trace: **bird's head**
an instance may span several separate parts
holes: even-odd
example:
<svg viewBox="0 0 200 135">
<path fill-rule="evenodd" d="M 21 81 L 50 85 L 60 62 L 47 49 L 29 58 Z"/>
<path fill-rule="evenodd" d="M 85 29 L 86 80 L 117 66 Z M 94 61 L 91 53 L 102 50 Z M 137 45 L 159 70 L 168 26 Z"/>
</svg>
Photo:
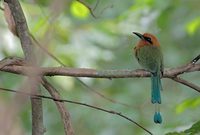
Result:
<svg viewBox="0 0 200 135">
<path fill-rule="evenodd" d="M 148 33 L 144 33 L 143 35 L 137 32 L 133 32 L 133 34 L 137 35 L 140 39 L 137 45 L 140 47 L 150 45 L 156 46 L 160 46 L 160 45 L 156 37 L 152 34 Z"/>
</svg>

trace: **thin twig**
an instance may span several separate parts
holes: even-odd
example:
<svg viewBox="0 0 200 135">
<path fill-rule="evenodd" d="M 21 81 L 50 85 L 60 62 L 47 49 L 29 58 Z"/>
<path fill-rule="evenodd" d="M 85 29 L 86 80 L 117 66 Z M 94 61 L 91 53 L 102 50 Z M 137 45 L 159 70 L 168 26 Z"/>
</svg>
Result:
<svg viewBox="0 0 200 135">
<path fill-rule="evenodd" d="M 78 82 L 80 80 L 80 83 L 88 89 L 86 90 L 90 90 L 91 91 L 102 98 L 113 103 L 125 106 L 125 107 L 129 107 L 130 108 L 131 107 L 132 109 L 132 106 L 125 103 L 123 103 L 119 101 L 117 101 L 108 97 L 107 97 L 101 93 L 96 90 L 96 89 L 92 87 L 88 87 L 88 85 L 87 85 L 83 82 L 79 79 Z"/>
<path fill-rule="evenodd" d="M 192 60 L 191 63 L 195 64 L 200 58 L 200 54 Z"/>
<path fill-rule="evenodd" d="M 72 125 L 69 111 L 68 111 L 64 105 L 64 103 L 62 102 L 55 102 L 59 111 L 61 115 L 61 119 L 63 122 L 64 127 L 65 131 L 65 134 L 68 135 L 74 135 L 74 131 Z M 61 99 L 61 98 L 57 90 L 44 78 L 42 80 L 42 84 L 45 88 L 50 94 L 53 98 L 57 99 Z"/>
<path fill-rule="evenodd" d="M 87 7 L 90 12 L 91 15 L 96 19 L 97 18 L 93 12 L 93 9 L 84 2 L 81 0 L 76 0 L 85 6 L 86 7 Z"/>
<path fill-rule="evenodd" d="M 100 1 L 101 0 L 97 0 L 95 5 L 93 9 L 93 11 L 95 11 Z"/>
<path fill-rule="evenodd" d="M 41 49 L 49 56 L 60 64 L 60 65 L 65 66 L 65 64 L 55 56 L 44 47 L 40 44 L 34 36 L 30 33 L 29 34 L 30 36 L 33 40 L 36 45 Z"/>
<path fill-rule="evenodd" d="M 200 92 L 200 87 L 194 84 L 179 77 L 173 77 L 175 78 L 170 78 L 173 80 L 184 85 L 189 87 L 197 91 L 198 92 Z"/>
<path fill-rule="evenodd" d="M 130 118 L 122 114 L 122 113 L 111 110 L 109 110 L 102 108 L 94 106 L 84 103 L 74 101 L 63 99 L 59 99 L 43 95 L 33 94 L 25 92 L 18 91 L 9 89 L 1 88 L 0 89 L 0 90 L 4 91 L 11 92 L 19 94 L 26 96 L 28 96 L 36 98 L 40 98 L 52 100 L 58 102 L 65 102 L 79 105 L 91 108 L 102 111 L 108 113 L 118 115 L 118 116 L 123 118 L 127 120 L 136 125 L 151 135 L 153 135 L 153 133 L 152 133 L 141 125 Z"/>
</svg>

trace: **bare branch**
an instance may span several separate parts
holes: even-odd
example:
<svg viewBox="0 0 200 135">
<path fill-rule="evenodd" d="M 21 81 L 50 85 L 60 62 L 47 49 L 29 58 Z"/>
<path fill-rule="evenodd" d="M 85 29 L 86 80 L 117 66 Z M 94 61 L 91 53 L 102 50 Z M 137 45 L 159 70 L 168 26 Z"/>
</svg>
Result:
<svg viewBox="0 0 200 135">
<path fill-rule="evenodd" d="M 200 58 L 200 54 L 192 60 L 191 63 L 195 64 Z"/>
<path fill-rule="evenodd" d="M 31 39 L 29 36 L 29 32 L 25 17 L 19 2 L 17 1 L 19 0 L 4 0 L 8 5 L 12 14 L 12 15 L 14 19 L 14 21 L 16 25 L 16 31 L 20 39 L 22 48 L 25 56 L 25 58 L 29 63 L 33 62 L 34 64 L 34 62 L 33 58 L 34 60 L 33 48 L 32 44 Z"/>
<path fill-rule="evenodd" d="M 22 74 L 27 75 L 27 71 L 34 71 L 36 75 L 37 74 L 41 76 L 53 76 L 57 75 L 64 76 L 82 77 L 101 78 L 123 78 L 142 77 L 149 77 L 150 75 L 150 73 L 144 70 L 105 70 L 99 71 L 94 69 L 82 68 L 76 68 L 56 67 L 45 67 L 47 68 L 42 67 L 38 67 L 22 66 L 16 66 L 12 65 L 14 66 L 6 66 L 1 69 L 0 70 L 2 71 L 9 72 L 17 74 Z M 187 64 L 187 65 L 175 68 L 167 69 L 164 70 L 164 73 L 163 77 L 166 78 L 174 78 L 178 76 L 176 75 L 182 75 L 180 74 L 198 71 L 200 71 L 200 64 Z"/>
<path fill-rule="evenodd" d="M 65 131 L 65 134 L 68 135 L 74 135 L 74 131 L 72 125 L 70 117 L 70 114 L 64 105 L 64 103 L 62 102 L 55 102 L 59 111 L 61 115 L 61 119 L 62 119 Z M 48 91 L 53 98 L 57 99 L 61 99 L 61 98 L 57 90 L 44 78 L 42 80 L 42 84 Z"/>
<path fill-rule="evenodd" d="M 177 82 L 187 86 L 197 91 L 198 92 L 200 92 L 200 87 L 194 84 L 179 77 L 174 77 L 176 78 L 170 78 L 173 80 Z"/>
<path fill-rule="evenodd" d="M 186 65 L 175 68 L 172 68 L 170 72 L 170 76 L 177 76 L 181 74 L 189 72 L 198 71 L 200 70 L 198 65 L 200 65 L 200 64 L 197 64 L 190 63 L 186 64 Z M 166 72 L 168 72 L 167 69 Z"/>
<path fill-rule="evenodd" d="M 71 122 L 70 117 L 70 115 L 66 109 L 63 103 L 57 102 L 56 103 L 56 104 L 60 113 L 61 113 L 61 115 L 63 122 L 65 130 L 66 135 L 74 135 L 74 133 Z M 25 65 L 23 60 L 20 58 L 13 57 L 10 57 L 6 58 L 1 61 L 0 62 L 0 69 L 8 65 Z M 48 82 L 45 78 L 43 78 L 42 83 L 44 87 L 48 90 L 52 97 L 57 98 L 55 99 L 60 99 L 60 97 L 59 93 L 57 93 L 56 89 L 49 83 Z M 40 101 L 39 103 L 41 103 Z"/>
<path fill-rule="evenodd" d="M 30 77 L 29 83 L 34 84 L 31 88 L 32 90 L 37 89 L 38 84 L 37 78 L 40 78 L 40 76 L 51 76 L 58 75 L 65 76 L 82 77 L 105 78 L 116 78 L 139 77 L 149 77 L 150 73 L 146 71 L 142 70 L 108 70 L 98 71 L 93 69 L 75 68 L 65 68 L 61 67 L 57 68 L 58 67 L 47 68 L 33 67 L 36 62 L 34 57 L 32 44 L 29 33 L 25 18 L 23 12 L 19 3 L 17 0 L 5 0 L 8 4 L 11 10 L 14 20 L 16 24 L 17 35 L 19 36 L 25 56 L 26 61 L 30 66 L 24 65 L 15 65 L 8 63 L 0 63 L 0 70 L 3 71 L 9 72 L 26 75 Z M 37 94 L 31 95 L 28 92 L 27 95 L 31 96 L 32 100 L 33 106 L 38 106 L 36 107 L 41 109 L 33 109 L 36 117 L 38 117 L 38 121 L 44 122 L 41 121 L 42 118 L 42 108 L 41 99 L 38 103 L 38 98 L 44 98 L 53 100 L 59 102 L 67 102 L 81 105 L 100 110 L 108 113 L 115 114 L 128 120 L 132 122 L 149 133 L 149 134 L 153 134 L 147 130 L 134 121 L 122 114 L 117 112 L 104 109 L 86 104 L 73 101 L 59 99 L 59 94 L 54 92 L 54 88 L 45 80 L 43 80 L 44 87 L 48 89 L 54 98 L 44 96 Z M 200 64 L 195 64 L 200 58 L 200 54 L 190 63 L 181 67 L 170 69 L 166 69 L 163 77 L 172 79 L 189 87 L 194 89 L 200 93 L 200 87 L 176 76 L 189 72 L 200 71 Z M 71 126 L 69 129 L 70 123 L 71 124 L 68 118 L 66 117 L 70 116 L 63 111 L 63 104 L 58 104 L 58 107 L 62 115 L 68 123 L 64 123 L 68 130 L 73 130 Z M 88 8 L 92 16 L 95 18 L 97 17 L 94 14 L 92 9 L 81 0 L 77 0 Z M 39 128 L 34 134 L 43 134 Z M 35 125 L 40 128 L 43 127 L 43 123 L 41 127 L 41 125 L 36 122 Z M 32 77 L 34 72 L 34 78 Z M 40 112 L 35 110 L 41 110 Z M 34 129 L 38 129 L 35 126 Z M 34 104 L 34 100 L 36 101 Z M 100 95 L 103 97 L 105 96 Z"/>
<path fill-rule="evenodd" d="M 18 90 L 16 90 L 18 91 L 9 89 L 1 88 L 0 89 L 2 91 L 12 92 L 26 96 L 28 96 L 36 98 L 40 98 L 52 100 L 58 102 L 65 102 L 79 105 L 95 109 L 101 111 L 112 114 L 118 115 L 118 116 L 123 118 L 127 120 L 136 125 L 148 133 L 148 134 L 153 135 L 153 133 L 152 133 L 141 125 L 130 118 L 122 114 L 122 113 L 111 110 L 109 110 L 102 108 L 94 106 L 84 103 L 74 101 L 63 99 L 59 99 L 47 96 L 34 94 L 29 93 L 25 92 L 22 92 Z"/>
<path fill-rule="evenodd" d="M 14 19 L 12 26 L 17 28 L 11 28 L 17 31 L 13 34 L 15 34 L 19 37 L 23 51 L 25 58 L 25 60 L 27 64 L 32 66 L 36 65 L 36 61 L 33 49 L 32 41 L 29 35 L 29 31 L 23 11 L 20 4 L 18 0 L 4 0 L 4 2 L 6 2 L 8 6 L 7 7 L 11 13 L 9 18 L 7 19 Z M 42 100 L 37 98 L 38 99 L 31 98 L 32 112 L 32 135 L 43 135 L 45 131 L 45 129 L 43 125 L 43 115 L 42 104 Z M 31 85 L 30 86 L 28 89 L 35 93 L 40 91 L 37 91 L 39 83 L 38 81 L 38 77 L 31 77 L 27 79 L 27 83 Z M 28 74 L 31 71 L 27 71 Z"/>
<path fill-rule="evenodd" d="M 23 65 L 24 62 L 25 61 L 20 58 L 14 57 L 6 57 L 8 58 L 4 58 L 4 59 L 0 61 L 0 69 L 1 69 L 6 66 L 11 65 Z"/>
<path fill-rule="evenodd" d="M 100 78 L 109 78 L 107 79 L 114 78 L 124 78 L 143 77 L 150 77 L 150 72 L 141 69 L 133 70 L 98 70 L 86 68 L 78 68 L 58 67 L 39 67 L 23 66 L 14 65 L 10 66 L 6 66 L 1 69 L 0 70 L 2 71 L 9 72 L 17 74 L 30 75 L 26 72 L 29 71 L 35 71 L 36 76 L 37 75 L 44 76 L 58 76 L 56 75 L 63 76 L 81 77 Z M 196 64 L 189 68 L 188 69 L 188 65 L 180 67 L 168 69 L 165 69 L 164 72 L 163 77 L 165 78 L 169 78 L 186 73 L 198 71 L 200 71 L 200 64 Z"/>
<path fill-rule="evenodd" d="M 17 33 L 16 29 L 16 25 L 13 17 L 10 9 L 7 3 L 5 2 L 3 2 L 4 8 L 4 16 L 6 21 L 8 25 L 9 30 L 16 36 L 18 36 Z"/>
<path fill-rule="evenodd" d="M 94 12 L 99 4 L 100 0 L 97 0 L 95 5 L 93 9 Z"/>
</svg>

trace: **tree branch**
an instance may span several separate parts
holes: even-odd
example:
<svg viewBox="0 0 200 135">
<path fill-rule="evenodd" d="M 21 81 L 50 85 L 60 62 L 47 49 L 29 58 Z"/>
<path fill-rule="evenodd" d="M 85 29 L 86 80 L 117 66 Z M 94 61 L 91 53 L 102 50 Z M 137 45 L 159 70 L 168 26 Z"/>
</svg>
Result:
<svg viewBox="0 0 200 135">
<path fill-rule="evenodd" d="M 123 78 L 142 77 L 150 77 L 150 73 L 148 71 L 137 69 L 139 70 L 99 70 L 84 68 L 76 68 L 56 67 L 39 67 L 21 66 L 17 66 L 14 65 L 10 66 L 6 66 L 1 69 L 0 70 L 2 71 L 9 72 L 17 74 L 21 74 L 30 76 L 27 71 L 34 71 L 35 73 L 36 74 L 40 76 L 57 76 L 55 75 L 63 76 L 82 77 L 101 78 L 109 78 L 107 79 L 116 78 Z M 175 68 L 165 69 L 164 71 L 163 78 L 169 78 L 171 79 L 177 77 L 177 76 L 182 74 L 191 72 L 200 71 L 200 64 L 190 64 L 190 63 L 183 66 Z M 196 90 L 200 91 L 199 87 L 196 87 L 195 91 Z"/>
<path fill-rule="evenodd" d="M 45 68 L 35 67 L 36 60 L 33 51 L 32 41 L 31 40 L 25 18 L 19 2 L 16 0 L 5 0 L 8 4 L 12 12 L 12 14 L 16 24 L 17 35 L 19 36 L 24 53 L 27 65 L 13 65 L 11 61 L 11 63 L 0 63 L 0 70 L 13 73 L 26 75 L 30 77 L 28 82 L 34 86 L 31 86 L 31 90 L 34 91 L 37 89 L 38 84 L 38 79 L 41 76 L 51 76 L 58 75 L 65 76 L 82 77 L 105 78 L 116 78 L 139 77 L 149 77 L 150 73 L 146 71 L 142 70 L 108 70 L 98 71 L 93 69 L 79 68 L 64 68 L 59 67 Z M 36 94 L 34 95 L 30 95 L 32 100 L 33 110 L 33 135 L 42 135 L 44 131 L 43 129 L 42 106 L 42 100 L 37 98 L 45 98 L 53 100 L 59 102 L 68 102 L 86 106 L 117 115 L 131 121 L 146 131 L 151 134 L 150 132 L 135 122 L 120 113 L 103 109 L 82 103 L 72 101 L 64 100 L 59 99 L 58 93 L 53 92 L 54 88 L 43 78 L 43 86 L 48 89 L 53 98 L 40 95 Z M 177 82 L 181 83 L 200 92 L 200 87 L 176 76 L 189 72 L 200 71 L 200 64 L 194 64 L 199 60 L 200 56 L 198 56 L 191 61 L 193 62 L 181 67 L 174 68 L 170 69 L 166 69 L 163 77 L 172 79 Z M 67 121 L 63 121 L 68 130 L 73 130 L 70 124 L 69 116 L 70 115 L 63 111 L 61 111 L 63 108 L 63 104 L 57 104 L 61 114 Z M 86 5 L 86 6 L 90 11 L 92 16 L 95 18 L 95 16 L 92 9 Z M 85 5 L 81 0 L 76 0 L 81 3 Z"/>
<path fill-rule="evenodd" d="M 107 97 L 99 92 L 94 88 L 85 83 L 83 82 L 85 81 L 83 81 L 77 77 L 75 77 L 76 80 L 88 90 L 94 93 L 102 98 L 104 98 L 104 99 L 113 103 L 119 104 L 127 107 L 133 107 L 129 105 L 118 101 L 112 99 Z M 30 34 L 30 35 L 35 43 L 40 49 L 44 51 L 44 53 L 45 53 L 50 57 L 61 65 L 61 66 L 66 67 L 68 66 L 66 65 L 60 60 L 55 56 L 46 48 L 41 45 L 31 33 Z M 98 0 L 95 7 L 98 5 L 99 0 Z"/>
<path fill-rule="evenodd" d="M 136 125 L 142 129 L 146 132 L 151 135 L 153 135 L 153 133 L 152 133 L 141 125 L 130 118 L 122 114 L 122 113 L 111 110 L 109 110 L 102 108 L 94 106 L 84 103 L 74 101 L 63 99 L 59 99 L 43 95 L 33 94 L 26 92 L 22 92 L 18 90 L 16 90 L 18 91 L 9 89 L 1 88 L 0 89 L 2 91 L 11 92 L 19 94 L 26 96 L 34 97 L 36 98 L 40 98 L 52 100 L 58 102 L 62 102 L 60 103 L 65 102 L 75 104 L 87 107 L 101 111 L 112 114 L 116 115 L 125 119 Z"/>
<path fill-rule="evenodd" d="M 106 78 L 110 79 L 115 78 L 123 78 L 142 77 L 150 77 L 150 72 L 146 71 L 142 69 L 130 70 L 98 70 L 86 68 L 77 68 L 57 67 L 40 67 L 22 66 L 14 65 L 8 66 L 10 65 L 3 67 L 0 71 L 11 72 L 11 73 L 27 75 L 30 76 L 30 74 L 26 72 L 29 71 L 34 71 L 36 75 L 45 76 L 64 76 L 81 77 L 100 78 Z M 164 70 L 163 78 L 169 78 L 186 73 L 198 71 L 200 71 L 200 64 L 196 64 L 192 66 L 191 65 L 189 69 L 188 66 L 188 65 L 180 67 L 167 69 Z"/>
<path fill-rule="evenodd" d="M 65 134 L 68 135 L 74 135 L 74 131 L 72 125 L 70 117 L 70 113 L 67 111 L 66 107 L 65 107 L 63 102 L 55 102 L 59 111 L 61 115 L 61 119 L 63 122 L 64 127 L 65 131 Z M 55 88 L 44 78 L 42 80 L 42 84 L 47 91 L 48 89 L 48 91 L 53 98 L 58 99 L 60 100 L 61 98 L 59 94 Z"/>
<path fill-rule="evenodd" d="M 193 64 L 197 62 L 200 58 L 200 54 L 192 60 L 191 63 L 193 63 Z"/>
<path fill-rule="evenodd" d="M 16 25 L 17 36 L 18 35 L 21 42 L 21 44 L 25 57 L 25 59 L 27 60 L 27 64 L 28 63 L 34 62 L 34 56 L 32 42 L 30 37 L 29 36 L 29 32 L 25 17 L 19 2 L 17 1 L 19 0 L 4 0 L 8 5 L 10 9 Z"/>
<path fill-rule="evenodd" d="M 170 78 L 173 80 L 177 82 L 187 86 L 197 91 L 198 92 L 200 92 L 200 87 L 194 84 L 179 77 L 174 77 L 176 78 Z"/>
<path fill-rule="evenodd" d="M 25 58 L 26 64 L 34 66 L 36 64 L 36 60 L 34 54 L 33 48 L 32 41 L 29 35 L 29 30 L 26 21 L 25 17 L 20 4 L 18 0 L 4 0 L 8 5 L 11 12 L 12 16 L 10 19 L 13 17 L 15 25 L 12 25 L 16 27 L 16 35 L 19 37 Z M 42 104 L 42 100 L 40 99 L 31 98 L 32 110 L 32 135 L 43 135 L 43 134 L 45 130 L 43 124 L 43 115 Z M 33 76 L 29 78 L 28 77 L 27 84 L 31 84 L 30 85 L 29 89 L 34 93 L 40 91 L 37 91 L 39 83 L 38 81 L 38 77 L 33 77 Z M 28 74 L 31 71 L 27 71 Z"/>
</svg>

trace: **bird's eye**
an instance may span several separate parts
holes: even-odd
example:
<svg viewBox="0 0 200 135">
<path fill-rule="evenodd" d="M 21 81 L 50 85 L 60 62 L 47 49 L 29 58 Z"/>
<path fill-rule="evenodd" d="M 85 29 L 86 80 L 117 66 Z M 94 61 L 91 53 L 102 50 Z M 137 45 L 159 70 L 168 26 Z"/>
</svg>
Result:
<svg viewBox="0 0 200 135">
<path fill-rule="evenodd" d="M 145 37 L 145 40 L 152 44 L 152 41 L 150 37 Z"/>
</svg>

